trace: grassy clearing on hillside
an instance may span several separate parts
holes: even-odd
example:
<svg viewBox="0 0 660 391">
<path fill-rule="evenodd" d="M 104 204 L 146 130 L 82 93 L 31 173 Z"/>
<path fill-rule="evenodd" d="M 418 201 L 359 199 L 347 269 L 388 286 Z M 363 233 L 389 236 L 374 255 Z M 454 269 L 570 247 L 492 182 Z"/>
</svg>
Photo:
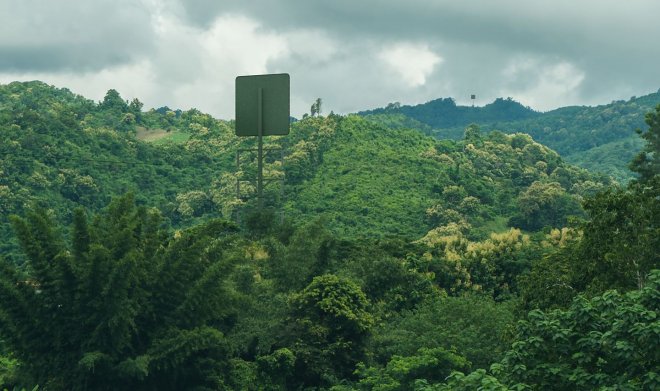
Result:
<svg viewBox="0 0 660 391">
<path fill-rule="evenodd" d="M 177 131 L 167 131 L 163 129 L 149 129 L 142 127 L 137 128 L 136 138 L 146 142 L 153 143 L 156 145 L 160 145 L 168 143 L 182 143 L 186 141 L 190 138 L 190 134 Z"/>
<path fill-rule="evenodd" d="M 148 142 L 152 142 L 159 139 L 167 136 L 168 132 L 163 129 L 148 129 L 144 127 L 137 127 L 136 138 L 140 140 Z"/>
<path fill-rule="evenodd" d="M 154 145 L 160 145 L 174 143 L 172 144 L 177 144 L 186 142 L 190 137 L 190 133 L 174 132 L 170 132 L 164 137 L 158 139 L 153 142 Z"/>
</svg>

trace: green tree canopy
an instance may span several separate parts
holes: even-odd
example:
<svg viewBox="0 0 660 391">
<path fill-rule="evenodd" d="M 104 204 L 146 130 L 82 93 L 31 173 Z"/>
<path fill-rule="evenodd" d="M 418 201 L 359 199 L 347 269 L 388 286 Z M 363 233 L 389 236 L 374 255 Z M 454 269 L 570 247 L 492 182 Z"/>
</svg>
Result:
<svg viewBox="0 0 660 391">
<path fill-rule="evenodd" d="M 233 265 L 232 257 L 224 252 L 236 228 L 222 221 L 212 221 L 169 238 L 159 213 L 143 207 L 136 207 L 132 196 L 128 195 L 114 201 L 89 224 L 82 210 L 76 211 L 70 239 L 66 240 L 43 210 L 30 212 L 25 219 L 14 217 L 13 223 L 27 262 L 24 269 L 3 261 L 0 279 L 0 333 L 21 364 L 22 378 L 26 382 L 34 382 L 53 390 L 104 389 L 182 389 L 194 386 L 221 387 L 228 350 L 224 335 L 230 328 L 228 321 L 235 311 L 232 290 L 224 283 Z"/>
<path fill-rule="evenodd" d="M 648 112 L 645 118 L 646 122 L 649 127 L 646 132 L 640 133 L 642 138 L 646 140 L 646 144 L 642 151 L 634 158 L 629 167 L 640 175 L 639 180 L 642 182 L 646 182 L 660 175 L 660 104 L 655 108 L 655 112 Z"/>
<path fill-rule="evenodd" d="M 520 322 L 516 340 L 500 362 L 492 365 L 490 374 L 483 370 L 478 370 L 466 375 L 455 371 L 444 384 L 430 384 L 425 380 L 417 383 L 418 391 L 481 390 L 497 391 L 520 390 L 611 390 L 650 391 L 660 389 L 660 377 L 658 364 L 660 360 L 660 340 L 658 336 L 660 301 L 660 270 L 656 270 L 650 275 L 648 283 L 643 289 L 621 294 L 616 291 L 609 291 L 591 299 L 581 296 L 576 297 L 568 309 L 545 312 L 538 310 L 531 311 L 525 320 Z"/>
<path fill-rule="evenodd" d="M 368 310 L 369 302 L 359 286 L 352 281 L 330 274 L 314 277 L 309 286 L 291 297 L 291 327 L 288 337 L 293 340 L 293 350 L 298 360 L 296 377 L 308 385 L 331 384 L 341 378 L 350 378 L 356 363 L 364 358 L 366 339 L 375 321 Z"/>
</svg>

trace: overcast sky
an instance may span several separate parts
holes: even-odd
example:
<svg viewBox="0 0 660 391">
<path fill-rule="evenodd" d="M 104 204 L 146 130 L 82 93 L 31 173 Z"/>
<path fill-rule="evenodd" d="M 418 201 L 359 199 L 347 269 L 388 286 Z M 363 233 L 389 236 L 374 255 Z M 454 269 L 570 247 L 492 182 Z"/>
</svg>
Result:
<svg viewBox="0 0 660 391">
<path fill-rule="evenodd" d="M 540 111 L 576 104 L 595 105 L 657 91 L 660 86 L 660 0 L 645 0 L 323 0 L 0 0 L 0 84 L 16 80 L 41 80 L 100 101 L 110 87 L 118 90 L 125 99 L 139 98 L 148 107 L 196 108 L 227 120 L 234 117 L 234 78 L 239 75 L 289 72 L 291 76 L 292 116 L 300 117 L 317 97 L 323 98 L 323 112 L 349 113 L 393 103 L 415 104 L 441 97 L 454 97 L 459 104 L 469 104 L 471 94 L 477 94 L 477 106 L 488 103 L 497 97 L 510 97 Z"/>
</svg>

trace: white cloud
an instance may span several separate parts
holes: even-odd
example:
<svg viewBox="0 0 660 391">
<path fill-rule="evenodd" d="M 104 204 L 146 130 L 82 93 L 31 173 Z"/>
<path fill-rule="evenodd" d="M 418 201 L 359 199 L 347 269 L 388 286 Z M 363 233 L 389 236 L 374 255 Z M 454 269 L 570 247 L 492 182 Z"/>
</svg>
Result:
<svg viewBox="0 0 660 391">
<path fill-rule="evenodd" d="M 310 64 L 316 65 L 332 61 L 340 52 L 340 43 L 330 37 L 325 31 L 318 29 L 310 29 L 304 28 L 286 32 L 284 35 L 289 47 L 290 55 L 298 61 Z"/>
<path fill-rule="evenodd" d="M 0 83 L 8 83 L 14 81 L 24 81 L 39 80 L 60 88 L 66 87 L 75 93 L 96 101 L 102 100 L 108 89 L 117 89 L 125 99 L 139 98 L 142 102 L 144 96 L 150 96 L 155 93 L 154 88 L 158 83 L 153 77 L 152 63 L 145 61 L 141 61 L 133 64 L 123 65 L 88 73 L 70 72 L 47 73 L 43 72 L 13 73 L 0 73 Z"/>
<path fill-rule="evenodd" d="M 201 41 L 207 71 L 211 73 L 218 73 L 216 65 L 220 65 L 222 69 L 233 74 L 238 74 L 242 73 L 253 74 L 263 73 L 267 71 L 267 64 L 272 59 L 287 54 L 289 50 L 285 39 L 276 33 L 261 30 L 259 24 L 254 20 L 241 16 L 226 15 L 217 19 L 211 28 L 202 34 Z"/>
<path fill-rule="evenodd" d="M 572 104 L 576 104 L 580 101 L 579 96 L 580 87 L 585 79 L 585 73 L 573 64 L 566 61 L 561 61 L 549 63 L 537 58 L 524 57 L 512 60 L 502 73 L 504 80 L 504 86 L 499 95 L 513 97 L 517 100 L 538 110 L 547 110 Z"/>
<path fill-rule="evenodd" d="M 428 77 L 433 71 L 436 65 L 442 62 L 442 58 L 429 49 L 428 45 L 422 44 L 400 43 L 385 49 L 379 54 L 379 58 L 383 61 L 410 87 L 416 87 L 424 85 Z"/>
<path fill-rule="evenodd" d="M 6 83 L 16 80 L 41 80 L 60 87 L 65 87 L 94 100 L 101 100 L 109 88 L 117 89 L 126 100 L 136 97 L 145 103 L 146 107 L 166 106 L 185 109 L 194 107 L 224 118 L 232 118 L 234 114 L 234 78 L 239 75 L 267 73 L 269 61 L 289 53 L 288 43 L 281 35 L 262 30 L 258 22 L 242 16 L 222 15 L 215 20 L 208 30 L 199 29 L 184 24 L 172 13 L 160 7 L 154 20 L 154 28 L 157 38 L 153 54 L 146 59 L 134 63 L 110 67 L 93 72 L 61 72 L 57 73 L 39 72 L 12 72 L 0 74 L 0 82 Z"/>
<path fill-rule="evenodd" d="M 215 20 L 208 30 L 199 30 L 189 29 L 175 40 L 176 46 L 169 40 L 171 46 L 162 49 L 157 60 L 166 69 L 160 79 L 167 80 L 168 76 L 185 76 L 166 84 L 170 86 L 171 106 L 186 108 L 193 107 L 227 118 L 233 117 L 234 109 L 233 95 L 234 91 L 234 81 L 236 76 L 250 74 L 261 74 L 269 72 L 268 65 L 273 59 L 286 55 L 289 49 L 286 40 L 276 33 L 261 30 L 259 24 L 253 20 L 241 16 L 223 15 Z M 175 23 L 167 32 L 177 31 Z M 174 56 L 174 61 L 168 60 Z"/>
</svg>

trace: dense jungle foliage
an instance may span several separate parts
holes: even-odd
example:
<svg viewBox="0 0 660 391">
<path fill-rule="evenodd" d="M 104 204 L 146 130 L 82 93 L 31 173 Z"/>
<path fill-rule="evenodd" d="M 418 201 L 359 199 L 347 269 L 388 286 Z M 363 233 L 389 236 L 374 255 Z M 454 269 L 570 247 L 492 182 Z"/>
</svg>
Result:
<svg viewBox="0 0 660 391">
<path fill-rule="evenodd" d="M 290 136 L 267 138 L 266 148 L 282 148 L 284 153 L 270 152 L 265 174 L 271 181 L 266 189 L 269 204 L 281 207 L 286 216 L 298 223 L 323 215 L 330 230 L 342 237 L 401 235 L 414 240 L 434 229 L 451 223 L 476 237 L 487 237 L 490 232 L 507 226 L 535 230 L 546 225 L 562 226 L 570 215 L 581 215 L 580 199 L 612 183 L 605 175 L 595 175 L 565 163 L 559 155 L 524 134 L 506 135 L 496 132 L 483 136 L 477 127 L 468 127 L 463 140 L 434 140 L 413 129 L 391 129 L 357 116 L 311 117 L 293 124 Z M 134 191 L 138 203 L 158 207 L 175 227 L 183 227 L 207 218 L 234 219 L 239 211 L 255 206 L 244 199 L 254 195 L 255 155 L 244 151 L 238 171 L 235 162 L 236 150 L 255 147 L 252 138 L 235 138 L 231 122 L 217 120 L 194 109 L 183 112 L 164 108 L 142 112 L 140 101 L 124 102 L 116 91 L 110 90 L 103 101 L 97 104 L 63 89 L 56 89 L 39 82 L 9 84 L 0 88 L 1 160 L 0 204 L 2 248 L 6 252 L 16 248 L 6 221 L 9 214 L 22 214 L 28 207 L 37 205 L 52 211 L 64 223 L 70 222 L 76 205 L 96 211 L 108 204 L 111 197 Z M 139 141 L 153 134 L 166 136 L 153 143 Z M 241 194 L 236 194 L 236 180 L 241 180 Z"/>
<path fill-rule="evenodd" d="M 660 106 L 648 113 L 639 143 L 643 149 L 629 163 L 637 178 L 625 187 L 565 162 L 560 155 L 523 133 L 483 132 L 475 125 L 466 126 L 460 140 L 439 140 L 425 135 L 412 119 L 390 116 L 390 123 L 359 116 L 317 115 L 292 123 L 290 136 L 268 138 L 266 209 L 255 209 L 253 139 L 234 137 L 232 122 L 217 120 L 194 109 L 185 111 L 163 108 L 144 111 L 140 101 L 125 102 L 113 89 L 98 103 L 39 82 L 0 85 L 0 224 L 0 387 L 57 390 L 551 390 L 652 390 L 660 388 L 659 310 L 660 260 L 660 169 L 659 165 Z"/>
<path fill-rule="evenodd" d="M 427 134 L 443 139 L 460 139 L 466 126 L 473 123 L 478 124 L 484 132 L 495 130 L 511 133 L 519 132 L 531 135 L 536 141 L 557 151 L 567 161 L 594 172 L 605 173 L 621 183 L 626 183 L 634 177 L 627 167 L 628 162 L 640 151 L 643 145 L 636 134 L 636 130 L 645 128 L 644 118 L 646 113 L 653 110 L 660 101 L 660 91 L 641 97 L 632 97 L 627 101 L 614 101 L 609 104 L 592 107 L 576 106 L 565 107 L 542 113 L 534 111 L 509 98 L 505 99 L 499 98 L 493 102 L 482 107 L 459 106 L 450 98 L 439 99 L 413 106 L 391 104 L 384 108 L 361 112 L 366 117 L 389 126 L 416 128 Z"/>
</svg>

